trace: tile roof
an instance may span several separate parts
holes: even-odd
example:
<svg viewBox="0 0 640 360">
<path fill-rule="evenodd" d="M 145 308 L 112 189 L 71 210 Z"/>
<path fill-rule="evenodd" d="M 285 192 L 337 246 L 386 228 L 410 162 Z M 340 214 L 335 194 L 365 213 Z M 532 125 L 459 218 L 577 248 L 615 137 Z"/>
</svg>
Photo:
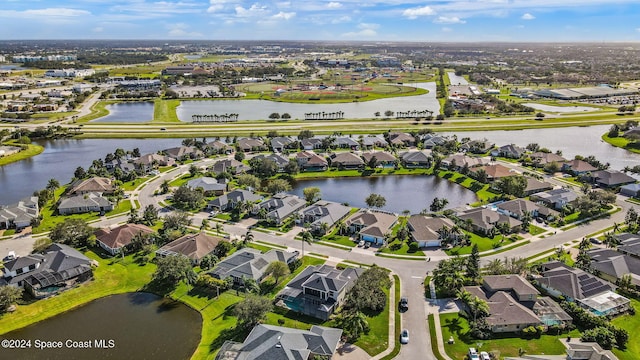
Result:
<svg viewBox="0 0 640 360">
<path fill-rule="evenodd" d="M 95 233 L 97 240 L 101 242 L 112 249 L 116 249 L 121 248 L 130 244 L 134 236 L 140 233 L 147 234 L 154 233 L 154 230 L 142 224 L 124 224 L 114 228 L 106 228 L 98 229 Z"/>
</svg>

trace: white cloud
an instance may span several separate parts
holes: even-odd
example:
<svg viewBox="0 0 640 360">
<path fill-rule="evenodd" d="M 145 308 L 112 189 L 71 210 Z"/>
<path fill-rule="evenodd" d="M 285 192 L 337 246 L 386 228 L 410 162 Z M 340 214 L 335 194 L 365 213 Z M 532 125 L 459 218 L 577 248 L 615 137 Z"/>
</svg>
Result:
<svg viewBox="0 0 640 360">
<path fill-rule="evenodd" d="M 415 19 L 421 16 L 430 16 L 435 14 L 436 13 L 434 9 L 429 6 L 425 6 L 423 7 L 413 8 L 407 9 L 403 11 L 402 15 L 410 19 Z"/>
<path fill-rule="evenodd" d="M 234 4 L 238 2 L 235 0 L 211 0 L 209 1 L 210 5 L 207 10 L 207 12 L 212 13 L 218 12 L 228 7 L 232 4 Z"/>
<path fill-rule="evenodd" d="M 24 13 L 28 15 L 45 16 L 54 16 L 69 17 L 86 16 L 91 14 L 89 11 L 66 8 L 47 8 L 45 9 L 25 10 Z"/>
<path fill-rule="evenodd" d="M 337 18 L 333 18 L 331 21 L 332 24 L 336 24 L 350 22 L 352 21 L 352 18 L 349 16 L 345 15 Z"/>
<path fill-rule="evenodd" d="M 438 18 L 434 20 L 435 23 L 452 24 L 465 24 L 466 22 L 465 20 L 459 19 L 461 18 L 455 16 L 451 17 L 443 16 L 439 16 Z"/>
<path fill-rule="evenodd" d="M 343 33 L 341 37 L 349 38 L 372 37 L 377 36 L 377 29 L 379 28 L 379 24 L 369 23 L 361 23 L 357 26 L 360 30 L 359 31 Z"/>
<path fill-rule="evenodd" d="M 529 13 L 526 13 L 522 15 L 521 19 L 526 20 L 531 20 L 535 19 L 535 16 Z"/>
<path fill-rule="evenodd" d="M 248 8 L 245 8 L 241 6 L 236 6 L 235 8 L 236 16 L 242 18 L 246 18 L 262 16 L 266 15 L 268 11 L 266 6 L 255 3 Z"/>
<path fill-rule="evenodd" d="M 273 19 L 282 20 L 288 20 L 294 17 L 295 17 L 296 13 L 294 12 L 279 12 L 279 13 L 272 16 Z"/>
<path fill-rule="evenodd" d="M 339 2 L 330 2 L 327 4 L 327 8 L 334 9 L 341 8 L 343 5 Z"/>
<path fill-rule="evenodd" d="M 168 36 L 172 37 L 187 38 L 202 37 L 204 34 L 197 32 L 192 32 L 188 31 L 189 26 L 184 23 L 178 23 L 174 24 L 170 24 L 166 25 L 166 26 L 169 31 Z"/>
</svg>

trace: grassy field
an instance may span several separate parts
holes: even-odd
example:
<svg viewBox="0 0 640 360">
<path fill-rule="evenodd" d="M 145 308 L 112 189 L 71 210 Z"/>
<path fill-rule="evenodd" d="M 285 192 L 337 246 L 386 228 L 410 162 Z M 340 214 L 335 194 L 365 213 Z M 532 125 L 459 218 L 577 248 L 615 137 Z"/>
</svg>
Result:
<svg viewBox="0 0 640 360">
<path fill-rule="evenodd" d="M 636 332 L 640 327 L 640 317 L 637 312 L 640 312 L 640 301 L 631 298 L 631 305 L 636 309 L 636 315 L 624 315 L 616 318 L 611 321 L 612 324 L 628 331 L 629 335 L 629 340 L 627 344 L 627 348 L 623 351 L 618 349 L 613 350 L 614 354 L 621 360 L 637 360 L 640 356 L 640 333 Z"/>
<path fill-rule="evenodd" d="M 38 155 L 44 151 L 44 147 L 39 145 L 33 144 L 29 144 L 25 146 L 24 145 L 10 144 L 7 145 L 16 146 L 20 146 L 24 148 L 17 153 L 5 156 L 0 157 L 0 166 L 8 164 L 19 161 Z"/>
<path fill-rule="evenodd" d="M 106 106 L 112 104 L 117 103 L 117 101 L 110 100 L 108 101 L 98 101 L 90 108 L 91 112 L 87 115 L 81 117 L 76 120 L 77 123 L 87 123 L 91 121 L 108 115 L 109 111 L 106 108 Z"/>
<path fill-rule="evenodd" d="M 448 255 L 461 255 L 470 254 L 473 244 L 478 244 L 478 250 L 481 252 L 489 250 L 494 249 L 494 244 L 499 244 L 501 239 L 502 239 L 502 235 L 497 235 L 492 238 L 484 237 L 469 231 L 464 231 L 470 238 L 471 245 L 462 247 L 458 246 L 452 248 L 445 251 Z M 506 235 L 502 244 L 503 246 L 512 243 Z"/>
<path fill-rule="evenodd" d="M 2 315 L 0 319 L 0 335 L 21 328 L 74 308 L 96 299 L 109 295 L 137 291 L 150 281 L 151 275 L 155 270 L 156 266 L 152 264 L 140 265 L 134 262 L 132 256 L 112 260 L 102 258 L 92 251 L 86 251 L 85 255 L 98 262 L 99 266 L 94 269 L 94 280 L 50 298 L 42 300 L 26 305 L 18 306 L 15 312 Z"/>
<path fill-rule="evenodd" d="M 499 351 L 501 357 L 508 356 L 519 356 L 519 350 L 522 349 L 528 354 L 560 355 L 565 353 L 565 348 L 560 342 L 562 338 L 554 335 L 543 335 L 538 338 L 521 338 L 511 334 L 496 334 L 495 338 L 488 340 L 480 340 L 472 339 L 469 334 L 469 326 L 467 320 L 459 317 L 457 313 L 440 314 L 441 329 L 443 339 L 448 339 L 452 336 L 454 339 L 454 344 L 449 344 L 445 343 L 445 349 L 448 355 L 453 359 L 464 359 L 469 347 L 476 347 L 480 351 Z M 579 332 L 573 330 L 572 337 L 579 337 Z M 481 342 L 482 346 L 477 345 Z"/>
<path fill-rule="evenodd" d="M 180 100 L 167 100 L 157 99 L 154 103 L 154 118 L 152 123 L 182 123 L 177 116 L 176 109 L 180 104 Z"/>
</svg>

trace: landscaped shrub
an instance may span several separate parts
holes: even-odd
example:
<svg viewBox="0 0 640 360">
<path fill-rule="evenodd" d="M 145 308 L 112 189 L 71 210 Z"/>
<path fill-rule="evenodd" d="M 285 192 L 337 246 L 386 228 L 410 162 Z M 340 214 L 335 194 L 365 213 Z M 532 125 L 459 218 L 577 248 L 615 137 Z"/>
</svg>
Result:
<svg viewBox="0 0 640 360">
<path fill-rule="evenodd" d="M 413 253 L 418 251 L 419 250 L 419 246 L 417 242 L 413 241 L 409 243 L 409 248 L 408 252 L 409 252 Z"/>
</svg>

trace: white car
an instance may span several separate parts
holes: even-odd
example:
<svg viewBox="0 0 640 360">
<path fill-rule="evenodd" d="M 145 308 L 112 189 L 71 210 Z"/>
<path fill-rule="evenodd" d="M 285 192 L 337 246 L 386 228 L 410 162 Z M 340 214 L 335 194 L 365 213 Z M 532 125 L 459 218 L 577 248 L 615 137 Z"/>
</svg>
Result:
<svg viewBox="0 0 640 360">
<path fill-rule="evenodd" d="M 478 353 L 475 348 L 469 348 L 468 355 L 469 360 L 480 360 Z"/>
<path fill-rule="evenodd" d="M 400 336 L 400 343 L 403 344 L 408 344 L 409 340 L 409 332 L 407 329 L 403 329 Z"/>
<path fill-rule="evenodd" d="M 481 353 L 480 351 L 480 356 L 481 360 L 490 360 L 490 357 L 488 353 L 484 351 L 482 351 Z"/>
<path fill-rule="evenodd" d="M 363 247 L 365 245 L 365 241 L 363 240 L 362 240 L 358 243 L 358 247 Z"/>
</svg>

